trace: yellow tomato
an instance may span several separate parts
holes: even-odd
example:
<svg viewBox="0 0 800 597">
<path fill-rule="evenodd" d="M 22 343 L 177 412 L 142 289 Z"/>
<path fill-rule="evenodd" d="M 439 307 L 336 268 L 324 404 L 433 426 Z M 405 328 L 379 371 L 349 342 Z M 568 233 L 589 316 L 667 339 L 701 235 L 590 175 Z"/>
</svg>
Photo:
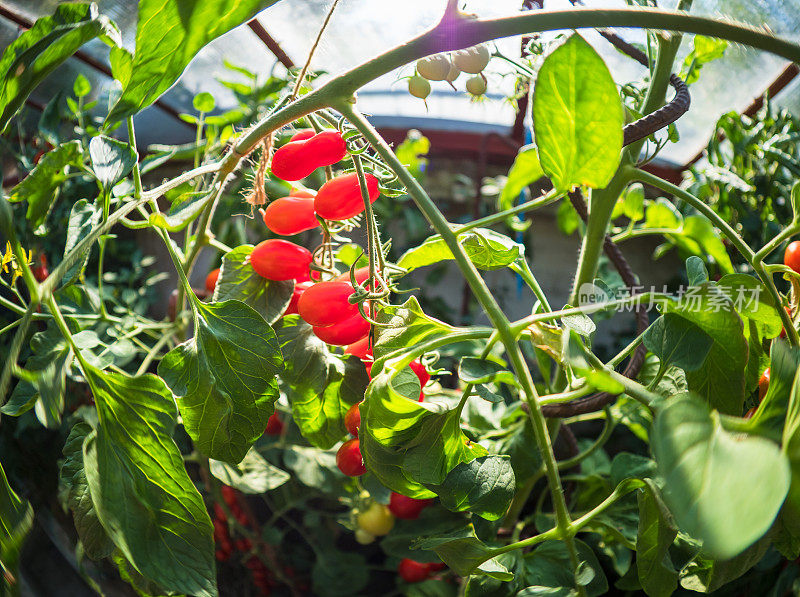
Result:
<svg viewBox="0 0 800 597">
<path fill-rule="evenodd" d="M 395 519 L 387 507 L 374 501 L 368 508 L 357 515 L 357 523 L 361 530 L 375 536 L 380 536 L 388 534 L 394 526 Z"/>
</svg>

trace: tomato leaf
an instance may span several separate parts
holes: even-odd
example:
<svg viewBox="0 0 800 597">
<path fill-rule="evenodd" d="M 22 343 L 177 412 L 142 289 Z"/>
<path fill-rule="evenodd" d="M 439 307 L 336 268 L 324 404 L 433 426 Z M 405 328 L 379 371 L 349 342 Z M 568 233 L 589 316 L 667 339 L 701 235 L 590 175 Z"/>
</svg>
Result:
<svg viewBox="0 0 800 597">
<path fill-rule="evenodd" d="M 33 510 L 28 501 L 19 497 L 11 487 L 1 463 L 0 464 L 0 561 L 4 570 L 14 578 L 16 578 L 20 552 L 24 541 L 33 524 Z M 7 577 L 6 575 L 0 587 L 7 588 Z"/>
<path fill-rule="evenodd" d="M 699 556 L 685 566 L 681 571 L 680 585 L 684 588 L 696 592 L 711 593 L 728 583 L 740 577 L 760 562 L 768 550 L 771 544 L 770 537 L 764 537 L 734 558 L 725 560 L 714 560 Z"/>
<path fill-rule="evenodd" d="M 678 574 L 673 565 L 669 555 L 669 550 L 677 534 L 671 514 L 662 501 L 658 487 L 648 478 L 643 488 L 637 494 L 639 518 L 636 546 L 637 554 L 636 563 L 638 578 L 644 590 L 649 597 L 669 597 L 678 586 Z"/>
<path fill-rule="evenodd" d="M 491 382 L 503 382 L 513 385 L 517 385 L 516 377 L 505 366 L 490 360 L 466 356 L 461 358 L 458 369 L 458 375 L 460 379 L 466 383 L 475 384 L 479 384 Z"/>
<path fill-rule="evenodd" d="M 115 77 L 125 82 L 122 94 L 108 116 L 107 122 L 119 120 L 139 112 L 154 102 L 176 82 L 195 55 L 208 43 L 248 20 L 263 9 L 273 4 L 278 0 L 207 0 L 200 2 L 193 0 L 141 0 L 138 4 L 138 24 L 136 32 L 136 47 L 132 63 L 126 66 L 123 73 L 114 73 Z"/>
<path fill-rule="evenodd" d="M 67 236 L 64 251 L 64 256 L 70 253 L 74 248 L 92 229 L 99 221 L 101 213 L 97 207 L 84 199 L 79 199 L 72 207 L 68 221 Z M 61 284 L 65 286 L 78 279 L 82 276 L 90 255 L 90 249 L 84 253 L 82 260 L 80 259 L 64 273 Z"/>
<path fill-rule="evenodd" d="M 480 457 L 468 462 L 459 464 L 448 473 L 443 483 L 434 488 L 443 506 L 453 511 L 468 511 L 488 520 L 498 520 L 505 514 L 514 496 L 516 485 L 515 476 L 508 456 L 489 455 Z"/>
<path fill-rule="evenodd" d="M 458 240 L 469 258 L 479 270 L 493 270 L 509 267 L 524 256 L 524 246 L 501 234 L 489 229 L 478 228 L 462 233 L 458 233 Z M 422 244 L 410 249 L 399 258 L 397 265 L 410 272 L 416 269 L 454 258 L 450 250 L 443 239 L 438 235 L 434 235 L 425 240 Z M 453 227 L 456 232 L 458 227 Z"/>
<path fill-rule="evenodd" d="M 99 559 L 110 556 L 116 548 L 102 526 L 93 505 L 84 467 L 83 452 L 83 447 L 85 440 L 92 432 L 92 428 L 86 423 L 80 422 L 73 426 L 63 448 L 64 461 L 61 466 L 60 473 L 60 486 L 63 490 L 85 553 L 92 559 Z"/>
<path fill-rule="evenodd" d="M 183 230 L 189 224 L 198 217 L 211 199 L 214 194 L 210 191 L 203 191 L 199 192 L 188 192 L 181 195 L 174 203 L 167 214 L 159 213 L 152 213 L 149 218 L 150 223 L 172 232 Z"/>
<path fill-rule="evenodd" d="M 186 430 L 200 451 L 207 456 L 233 464 L 240 462 L 255 441 L 263 434 L 268 418 L 274 413 L 274 403 L 278 396 L 276 375 L 282 368 L 283 364 L 275 333 L 259 313 L 240 301 L 230 300 L 211 304 L 196 303 L 195 336 L 169 352 L 158 366 L 159 373 L 176 396 Z"/>
<path fill-rule="evenodd" d="M 596 556 L 590 547 L 582 541 L 576 540 L 575 545 L 582 564 L 582 579 L 576 579 L 573 570 L 566 547 L 563 542 L 551 540 L 543 542 L 525 557 L 525 579 L 527 584 L 557 588 L 575 586 L 577 580 L 583 580 L 586 593 L 589 597 L 595 597 L 599 595 L 605 595 L 608 590 L 607 580 L 602 568 Z"/>
<path fill-rule="evenodd" d="M 672 513 L 679 528 L 703 542 L 703 550 L 714 558 L 725 559 L 736 556 L 757 540 L 770 528 L 785 498 L 791 477 L 788 459 L 773 442 L 757 436 L 731 433 L 721 427 L 718 413 L 713 412 L 700 400 L 690 394 L 672 396 L 655 418 L 651 440 L 652 450 L 664 481 L 664 500 Z"/>
<path fill-rule="evenodd" d="M 93 171 L 96 177 L 106 191 L 110 190 L 113 186 L 127 175 L 138 161 L 138 157 L 129 144 L 100 134 L 89 141 L 89 152 Z"/>
<path fill-rule="evenodd" d="M 115 44 L 119 42 L 119 31 L 105 16 L 99 15 L 96 4 L 65 3 L 59 5 L 52 16 L 39 18 L 29 30 L 22 33 L 6 48 L 0 60 L 0 133 L 4 130 L 15 114 L 19 111 L 30 94 L 45 78 L 85 43 L 99 36 L 106 36 L 113 39 Z"/>
<path fill-rule="evenodd" d="M 656 355 L 660 360 L 661 367 L 666 369 L 670 365 L 679 367 L 685 371 L 697 370 L 704 362 L 713 344 L 712 338 L 700 328 L 687 319 L 673 313 L 669 313 L 658 318 L 645 332 L 643 336 L 643 342 L 649 351 Z"/>
<path fill-rule="evenodd" d="M 43 225 L 46 217 L 57 197 L 61 186 L 66 181 L 67 167 L 79 167 L 81 163 L 81 144 L 78 140 L 65 143 L 45 154 L 35 168 L 17 185 L 11 191 L 8 199 L 11 203 L 26 200 L 28 204 L 27 218 L 38 234 L 42 234 L 45 229 Z"/>
<path fill-rule="evenodd" d="M 545 59 L 538 73 L 534 89 L 533 102 L 534 133 L 542 169 L 551 179 L 556 189 L 565 191 L 579 185 L 602 189 L 608 184 L 616 171 L 620 161 L 623 138 L 624 113 L 616 84 L 601 57 L 580 35 L 574 34 Z"/>
<path fill-rule="evenodd" d="M 748 349 L 742 321 L 734 308 L 733 303 L 725 292 L 712 283 L 708 282 L 691 288 L 676 302 L 668 303 L 665 307 L 665 312 L 677 314 L 699 327 L 714 340 L 707 357 L 699 369 L 688 371 L 686 375 L 690 390 L 705 399 L 710 406 L 725 414 L 740 415 L 744 399 L 745 383 L 745 368 L 748 356 Z"/>
<path fill-rule="evenodd" d="M 292 407 L 293 417 L 304 437 L 318 448 L 329 449 L 346 435 L 344 416 L 351 406 L 362 400 L 369 380 L 364 363 L 356 357 L 348 355 L 343 358 L 330 353 L 325 343 L 314 335 L 311 327 L 294 314 L 283 318 L 274 326 L 285 361 L 286 367 L 281 376 L 285 391 Z"/>
<path fill-rule="evenodd" d="M 458 574 L 465 577 L 471 574 L 483 574 L 499 580 L 507 581 L 513 579 L 513 574 L 492 556 L 492 549 L 477 537 L 475 530 L 471 523 L 451 532 L 422 538 L 412 544 L 413 549 L 434 550 L 446 564 Z"/>
<path fill-rule="evenodd" d="M 255 449 L 251 448 L 240 463 L 235 466 L 216 460 L 210 460 L 210 473 L 226 485 L 233 487 L 246 494 L 262 494 L 281 486 L 289 480 L 290 475 L 284 471 L 268 463 Z"/>
<path fill-rule="evenodd" d="M 294 288 L 294 281 L 270 281 L 256 274 L 249 262 L 249 257 L 253 250 L 253 245 L 242 245 L 230 251 L 223 256 L 220 272 L 214 295 L 214 301 L 218 302 L 230 299 L 235 299 L 243 302 L 253 308 L 262 315 L 267 322 L 272 324 L 283 314 L 291 299 Z"/>
<path fill-rule="evenodd" d="M 83 448 L 85 472 L 94 508 L 104 529 L 124 555 L 144 576 L 169 590 L 208 597 L 216 595 L 214 551 L 211 522 L 202 499 L 186 471 L 180 451 L 172 439 L 177 413 L 173 399 L 163 381 L 154 375 L 132 377 L 87 367 L 84 372 L 93 389 L 99 420 L 98 428 L 86 438 Z"/>
<path fill-rule="evenodd" d="M 512 208 L 522 192 L 530 185 L 542 178 L 544 174 L 540 164 L 537 151 L 535 145 L 526 145 L 520 149 L 509 171 L 506 183 L 501 192 L 498 199 L 498 211 L 504 211 Z M 518 216 L 511 216 L 506 219 L 507 224 L 515 231 L 523 231 L 529 227 L 531 222 L 521 221 Z"/>
</svg>

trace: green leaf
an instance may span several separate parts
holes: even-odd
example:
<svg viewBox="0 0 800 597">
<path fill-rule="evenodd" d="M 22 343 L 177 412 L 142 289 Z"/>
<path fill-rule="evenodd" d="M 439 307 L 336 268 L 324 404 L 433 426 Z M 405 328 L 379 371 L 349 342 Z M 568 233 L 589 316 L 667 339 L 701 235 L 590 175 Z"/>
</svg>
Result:
<svg viewBox="0 0 800 597">
<path fill-rule="evenodd" d="M 199 112 L 207 113 L 213 111 L 216 104 L 213 96 L 207 92 L 202 92 L 194 96 L 193 101 L 193 107 Z"/>
<path fill-rule="evenodd" d="M 764 537 L 734 558 L 720 561 L 699 557 L 688 563 L 681 572 L 680 584 L 684 588 L 695 592 L 711 593 L 743 575 L 761 561 L 771 545 L 769 537 Z"/>
<path fill-rule="evenodd" d="M 524 256 L 524 247 L 506 236 L 489 229 L 478 228 L 458 234 L 458 240 L 469 258 L 479 270 L 495 270 L 510 266 Z M 416 269 L 454 258 L 452 253 L 442 238 L 438 234 L 428 238 L 421 244 L 409 250 L 400 257 L 397 265 L 410 272 Z"/>
<path fill-rule="evenodd" d="M 724 273 L 733 273 L 733 265 L 723 242 L 712 224 L 705 216 L 697 215 L 692 215 L 685 218 L 681 234 L 675 237 L 676 244 L 690 252 L 709 255 L 715 261 Z"/>
<path fill-rule="evenodd" d="M 196 301 L 195 336 L 168 353 L 159 364 L 158 372 L 176 396 L 186 431 L 204 455 L 233 464 L 240 462 L 252 445 L 263 434 L 268 418 L 274 413 L 274 403 L 278 396 L 276 375 L 282 368 L 282 359 L 274 331 L 257 312 L 240 301 L 230 300 L 206 305 Z"/>
<path fill-rule="evenodd" d="M 721 277 L 717 283 L 718 288 L 729 297 L 734 307 L 741 317 L 755 321 L 765 338 L 773 338 L 779 335 L 782 328 L 782 322 L 778 313 L 774 300 L 762 282 L 753 276 L 745 274 L 728 274 Z"/>
<path fill-rule="evenodd" d="M 498 210 L 503 211 L 512 208 L 524 189 L 544 176 L 544 173 L 540 164 L 537 151 L 535 145 L 526 145 L 520 149 L 509 171 L 507 181 L 498 198 Z M 522 231 L 529 227 L 530 221 L 523 223 L 515 215 L 507 219 L 507 223 L 516 231 Z"/>
<path fill-rule="evenodd" d="M 763 404 L 759 407 L 759 412 L 763 408 L 772 414 L 772 424 L 776 428 L 781 424 L 781 416 L 780 409 L 784 402 L 787 391 L 790 392 L 782 438 L 783 452 L 787 457 L 791 467 L 791 483 L 785 503 L 780 514 L 778 525 L 780 534 L 776 542 L 781 551 L 789 557 L 796 558 L 796 554 L 800 553 L 800 376 L 796 367 L 799 357 L 797 349 L 787 349 L 782 342 L 777 342 L 771 356 L 770 386 L 763 401 L 775 402 L 765 408 Z M 776 370 L 772 371 L 774 365 Z"/>
<path fill-rule="evenodd" d="M 230 251 L 223 256 L 219 275 L 213 299 L 217 302 L 232 299 L 241 301 L 253 308 L 270 324 L 275 323 L 281 316 L 290 302 L 294 288 L 294 281 L 270 281 L 256 274 L 249 262 L 249 259 L 254 247 L 250 245 L 242 245 Z"/>
<path fill-rule="evenodd" d="M 214 194 L 210 191 L 204 191 L 200 192 L 190 192 L 182 194 L 174 203 L 167 214 L 159 213 L 150 213 L 149 222 L 154 225 L 165 229 L 171 232 L 174 232 L 182 230 L 198 217 L 211 199 Z"/>
<path fill-rule="evenodd" d="M 791 474 L 788 460 L 776 444 L 763 438 L 744 434 L 733 434 L 722 429 L 717 412 L 711 412 L 703 402 L 688 394 L 671 397 L 664 408 L 657 413 L 652 432 L 652 448 L 665 488 L 664 500 L 673 514 L 680 529 L 703 541 L 703 550 L 715 558 L 724 559 L 736 556 L 757 540 L 770 528 L 788 491 Z"/>
<path fill-rule="evenodd" d="M 11 190 L 8 200 L 12 202 L 28 201 L 27 218 L 37 232 L 41 232 L 46 217 L 58 194 L 60 186 L 67 180 L 67 167 L 79 167 L 81 163 L 81 144 L 78 140 L 65 143 L 45 154 L 35 168 L 17 185 Z"/>
<path fill-rule="evenodd" d="M 89 145 L 89 153 L 94 173 L 103 188 L 107 191 L 126 176 L 137 162 L 139 158 L 131 146 L 127 143 L 101 135 L 91 138 Z"/>
<path fill-rule="evenodd" d="M 80 199 L 73 206 L 70 213 L 67 229 L 67 236 L 64 251 L 65 258 L 74 248 L 98 223 L 102 212 L 94 205 L 84 199 Z M 90 249 L 87 249 L 82 258 L 66 271 L 61 283 L 64 287 L 82 276 L 90 255 Z"/>
<path fill-rule="evenodd" d="M 60 470 L 60 484 L 66 492 L 67 503 L 72 513 L 75 526 L 85 553 L 92 559 L 97 560 L 110 556 L 116 548 L 101 524 L 93 505 L 84 467 L 83 448 L 86 439 L 92 432 L 92 428 L 86 423 L 80 422 L 73 426 L 63 449 L 64 460 Z"/>
<path fill-rule="evenodd" d="M 512 372 L 508 371 L 506 367 L 491 360 L 474 357 L 466 356 L 461 359 L 459 364 L 458 373 L 459 378 L 466 383 L 473 384 L 481 384 L 491 382 L 502 382 L 514 385 L 517 384 L 516 378 Z"/>
<path fill-rule="evenodd" d="M 315 336 L 311 327 L 294 314 L 283 318 L 276 323 L 275 329 L 286 367 L 280 378 L 285 382 L 284 389 L 292 406 L 293 418 L 304 437 L 317 447 L 328 450 L 346 435 L 344 416 L 351 406 L 362 400 L 369 380 L 364 363 L 352 354 L 342 358 L 329 352 L 326 344 Z"/>
<path fill-rule="evenodd" d="M 232 29 L 249 20 L 258 12 L 273 4 L 278 0 L 207 0 L 200 2 L 193 0 L 140 0 L 138 4 L 138 24 L 136 34 L 136 47 L 129 79 L 125 82 L 122 94 L 108 116 L 107 122 L 119 120 L 139 112 L 150 105 L 176 82 L 195 55 L 208 43 Z"/>
<path fill-rule="evenodd" d="M 740 416 L 744 399 L 745 381 L 745 371 L 748 355 L 748 347 L 744 335 L 743 323 L 733 307 L 733 303 L 723 291 L 712 283 L 705 283 L 697 287 L 690 287 L 679 301 L 665 305 L 665 312 L 678 314 L 695 324 L 713 339 L 713 344 L 703 364 L 698 370 L 686 372 L 690 390 L 704 398 L 710 406 L 726 414 Z"/>
<path fill-rule="evenodd" d="M 656 320 L 645 332 L 643 336 L 643 342 L 649 351 L 659 357 L 662 367 L 673 365 L 687 371 L 696 370 L 703 364 L 713 344 L 713 339 L 700 328 L 687 319 L 672 313 L 667 313 Z"/>
<path fill-rule="evenodd" d="M 360 445 L 365 464 L 386 487 L 410 497 L 427 498 L 433 494 L 425 488 L 441 484 L 451 470 L 460 464 L 486 454 L 486 450 L 478 444 L 472 443 L 463 433 L 460 426 L 460 413 L 458 409 L 448 410 L 444 404 L 418 403 L 419 381 L 407 365 L 410 359 L 402 356 L 386 360 L 378 374 L 373 377 L 361 407 Z"/>
<path fill-rule="evenodd" d="M 469 462 L 459 464 L 449 472 L 443 483 L 435 488 L 443 506 L 453 511 L 468 511 L 488 520 L 499 520 L 506 512 L 514 496 L 516 485 L 515 476 L 508 456 L 495 456 L 491 455 L 477 458 Z"/>
<path fill-rule="evenodd" d="M 693 47 L 684 60 L 681 71 L 681 75 L 687 84 L 691 84 L 697 82 L 700 76 L 700 72 L 703 66 L 708 63 L 723 57 L 728 44 L 726 40 L 698 35 L 693 37 Z"/>
<path fill-rule="evenodd" d="M 325 550 L 318 550 L 311 573 L 313 594 L 322 597 L 347 597 L 361 593 L 369 579 L 369 570 L 363 554 L 341 551 L 331 546 Z"/>
<path fill-rule="evenodd" d="M 86 42 L 99 36 L 107 36 L 119 41 L 119 34 L 115 27 L 106 17 L 99 15 L 96 4 L 65 3 L 59 5 L 52 16 L 38 18 L 32 28 L 18 36 L 5 50 L 0 60 L 0 132 L 5 130 L 9 122 L 20 109 L 33 90 L 51 73 Z"/>
<path fill-rule="evenodd" d="M 84 441 L 84 466 L 94 508 L 103 527 L 116 545 L 141 574 L 169 590 L 201 596 L 216 596 L 214 550 L 211 522 L 202 499 L 186 471 L 180 451 L 172 439 L 177 413 L 173 399 L 163 381 L 154 375 L 132 377 L 87 367 L 83 370 L 92 388 L 99 418 L 99 428 Z"/>
<path fill-rule="evenodd" d="M 286 448 L 283 453 L 283 461 L 286 467 L 292 470 L 297 479 L 303 484 L 327 494 L 335 493 L 342 488 L 345 478 L 336 465 L 336 451 L 325 451 L 310 447 L 295 445 Z"/>
<path fill-rule="evenodd" d="M 483 574 L 502 581 L 512 580 L 513 576 L 496 558 L 492 558 L 492 549 L 479 539 L 472 524 L 468 524 L 452 532 L 428 537 L 421 538 L 412 545 L 413 549 L 434 550 L 444 563 L 458 574 L 465 577 L 471 574 Z"/>
<path fill-rule="evenodd" d="M 417 519 L 409 520 L 397 519 L 391 532 L 380 540 L 380 548 L 389 556 L 399 558 L 407 558 L 426 563 L 440 561 L 437 555 L 433 552 L 417 549 L 413 546 L 417 541 L 427 537 L 450 533 L 463 527 L 465 522 L 463 515 L 458 514 L 437 508 L 425 508 Z"/>
<path fill-rule="evenodd" d="M 704 282 L 708 282 L 709 278 L 708 272 L 702 260 L 696 256 L 691 256 L 686 261 L 686 266 L 688 282 L 690 286 L 698 286 Z"/>
<path fill-rule="evenodd" d="M 255 449 L 251 448 L 240 463 L 235 466 L 216 460 L 210 460 L 210 470 L 211 474 L 225 484 L 247 494 L 262 494 L 281 486 L 289 480 L 290 475 L 284 471 L 268 463 Z"/>
<path fill-rule="evenodd" d="M 565 587 L 574 587 L 576 583 L 567 549 L 563 542 L 550 540 L 543 542 L 525 557 L 525 579 L 528 584 L 533 585 L 558 588 Z M 594 572 L 594 576 L 585 588 L 587 595 L 593 597 L 606 594 L 608 586 L 604 572 L 591 548 L 581 541 L 576 540 L 575 544 L 580 560 Z"/>
<path fill-rule="evenodd" d="M 424 342 L 446 337 L 459 331 L 460 329 L 426 315 L 422 310 L 416 298 L 412 296 L 402 305 L 394 305 L 386 306 L 376 314 L 376 318 L 382 325 L 376 329 L 375 344 L 373 350 L 376 361 L 380 368 L 382 361 L 392 355 L 406 353 L 410 347 L 416 346 Z"/>
<path fill-rule="evenodd" d="M 5 594 L 5 589 L 10 588 L 13 594 L 19 589 L 14 583 L 9 587 L 9 577 L 16 580 L 20 551 L 24 541 L 33 524 L 33 510 L 28 501 L 19 497 L 11 487 L 1 462 L 0 465 L 0 561 L 4 572 L 0 586 Z"/>
<path fill-rule="evenodd" d="M 638 579 L 648 597 L 669 597 L 678 586 L 678 574 L 673 565 L 669 555 L 669 549 L 678 533 L 671 514 L 663 503 L 658 489 L 651 480 L 647 478 L 646 485 L 637 494 L 639 513 L 639 520 L 636 544 L 637 555 L 636 560 Z"/>
<path fill-rule="evenodd" d="M 578 597 L 578 592 L 574 589 L 563 587 L 554 587 L 530 586 L 516 593 L 516 597 Z"/>
<path fill-rule="evenodd" d="M 800 369 L 800 349 L 790 347 L 784 340 L 776 340 L 771 343 L 770 360 L 770 380 L 768 389 L 754 414 L 747 422 L 751 425 L 748 430 L 769 438 L 776 442 L 781 442 L 783 434 L 795 381 L 796 372 Z"/>
<path fill-rule="evenodd" d="M 645 210 L 645 217 L 644 228 L 657 228 L 680 229 L 683 224 L 683 218 L 680 212 L 676 209 L 674 205 L 665 199 L 660 197 L 656 201 L 647 203 Z"/>
<path fill-rule="evenodd" d="M 623 137 L 624 114 L 616 85 L 601 57 L 580 35 L 574 34 L 547 57 L 539 70 L 534 89 L 533 104 L 534 133 L 542 168 L 558 190 L 570 190 L 578 184 L 601 189 L 608 184 L 616 171 L 620 161 Z"/>
<path fill-rule="evenodd" d="M 76 78 L 73 85 L 73 92 L 75 96 L 80 98 L 88 95 L 91 91 L 91 85 L 87 78 L 83 74 L 79 73 Z"/>
</svg>

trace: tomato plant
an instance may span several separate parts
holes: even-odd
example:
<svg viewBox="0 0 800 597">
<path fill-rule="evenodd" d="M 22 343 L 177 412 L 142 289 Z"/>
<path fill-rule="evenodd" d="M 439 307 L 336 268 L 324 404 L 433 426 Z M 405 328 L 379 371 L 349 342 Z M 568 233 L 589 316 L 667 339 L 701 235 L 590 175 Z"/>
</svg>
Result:
<svg viewBox="0 0 800 597">
<path fill-rule="evenodd" d="M 204 46 L 274 1 L 140 0 L 135 53 L 124 48 L 117 27 L 93 5 L 64 3 L 9 45 L 0 61 L 0 128 L 19 177 L 2 188 L 0 223 L 4 244 L 0 274 L 2 372 L 0 376 L 0 560 L 4 592 L 20 593 L 34 515 L 73 527 L 58 533 L 91 586 L 112 577 L 147 595 L 285 594 L 290 595 L 599 595 L 616 590 L 660 597 L 681 591 L 781 594 L 800 574 L 800 336 L 800 184 L 786 182 L 800 168 L 780 117 L 753 132 L 759 158 L 783 169 L 767 187 L 777 207 L 751 231 L 740 224 L 756 200 L 742 181 L 676 186 L 647 169 L 647 161 L 674 137 L 671 125 L 690 108 L 690 88 L 703 64 L 725 53 L 725 39 L 800 62 L 800 46 L 761 29 L 692 14 L 687 0 L 675 12 L 637 7 L 525 12 L 499 20 L 463 14 L 453 0 L 432 30 L 321 84 L 306 66 L 283 80 L 233 68 L 250 82 L 231 85 L 242 105 L 220 115 L 209 92 L 199 92 L 183 120 L 197 128 L 194 145 L 139 149 L 133 117 L 157 101 Z M 489 215 L 451 222 L 427 192 L 421 159 L 428 147 L 418 132 L 394 150 L 363 114 L 357 91 L 395 70 L 416 97 L 435 103 L 431 80 L 482 102 L 493 88 L 492 63 L 510 64 L 530 105 L 532 143 L 520 148 Z M 35 136 L 24 134 L 23 104 L 46 75 L 95 37 L 110 45 L 111 74 L 120 88 L 100 118 L 86 102 L 88 81 L 77 79 L 62 123 L 58 96 L 47 106 Z M 545 293 L 525 246 L 521 216 L 557 204 L 559 222 L 582 234 L 570 295 L 562 309 Z M 478 326 L 432 317 L 413 286 L 414 272 L 446 263 L 456 266 L 484 317 Z M 641 288 L 620 244 L 632 237 L 660 235 L 685 258 L 685 287 L 676 293 Z M 164 316 L 144 300 L 146 267 L 123 237 L 143 235 L 163 243 L 172 298 Z M 649 75 L 621 88 L 597 51 L 573 27 L 594 28 Z M 484 272 L 507 269 L 518 276 L 530 308 L 514 320 L 487 283 Z M 390 221 L 402 203 L 425 221 L 425 240 L 393 255 Z M 635 336 L 618 347 L 597 341 L 597 320 L 615 311 L 634 311 Z M 501 54 L 493 40 L 533 34 L 520 60 Z M 647 54 L 607 29 L 608 25 L 646 30 Z M 682 67 L 676 59 L 684 33 L 696 34 Z M 603 258 L 620 274 L 615 290 L 603 272 Z M 534 182 L 547 191 L 530 197 Z M 156 168 L 170 162 L 169 178 Z"/>
</svg>

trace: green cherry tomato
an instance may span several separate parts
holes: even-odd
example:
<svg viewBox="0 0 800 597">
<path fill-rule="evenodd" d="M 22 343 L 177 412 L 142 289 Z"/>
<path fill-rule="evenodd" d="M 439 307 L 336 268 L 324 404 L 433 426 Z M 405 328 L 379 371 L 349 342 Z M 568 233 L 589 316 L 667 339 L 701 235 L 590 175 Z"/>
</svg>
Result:
<svg viewBox="0 0 800 597">
<path fill-rule="evenodd" d="M 357 518 L 357 522 L 360 529 L 365 532 L 375 536 L 382 536 L 388 534 L 393 528 L 395 521 L 394 517 L 387 507 L 374 501 L 369 507 L 358 514 Z"/>
<path fill-rule="evenodd" d="M 424 100 L 427 98 L 431 91 L 430 83 L 423 77 L 416 75 L 410 78 L 408 85 L 409 93 L 413 96 Z"/>
</svg>

